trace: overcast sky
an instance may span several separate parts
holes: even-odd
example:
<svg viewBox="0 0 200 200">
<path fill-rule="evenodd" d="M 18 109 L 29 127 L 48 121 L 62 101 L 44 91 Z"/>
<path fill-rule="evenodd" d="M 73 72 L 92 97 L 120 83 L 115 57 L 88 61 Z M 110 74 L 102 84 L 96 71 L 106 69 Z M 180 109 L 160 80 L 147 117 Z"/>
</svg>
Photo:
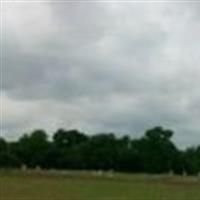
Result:
<svg viewBox="0 0 200 200">
<path fill-rule="evenodd" d="M 145 2 L 141 3 L 85 2 L 86 3 L 74 2 L 32 3 L 27 3 L 3 3 L 3 82 L 1 86 L 3 101 L 3 135 L 11 139 L 16 138 L 26 131 L 30 131 L 36 128 L 45 128 L 51 135 L 59 126 L 68 129 L 77 128 L 90 134 L 104 131 L 109 132 L 115 132 L 120 135 L 129 134 L 134 137 L 141 136 L 145 130 L 154 126 L 160 125 L 175 131 L 174 141 L 181 146 L 200 144 L 200 2 L 172 3 Z"/>
</svg>

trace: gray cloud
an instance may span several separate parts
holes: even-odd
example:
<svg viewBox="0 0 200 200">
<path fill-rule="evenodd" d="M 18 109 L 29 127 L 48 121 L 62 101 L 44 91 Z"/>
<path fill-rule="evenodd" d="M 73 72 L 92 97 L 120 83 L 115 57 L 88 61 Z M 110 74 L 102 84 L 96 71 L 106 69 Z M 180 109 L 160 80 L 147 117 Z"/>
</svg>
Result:
<svg viewBox="0 0 200 200">
<path fill-rule="evenodd" d="M 128 133 L 134 136 L 140 136 L 146 128 L 157 125 L 162 125 L 175 130 L 176 134 L 174 140 L 180 145 L 198 144 L 200 140 L 200 128 L 198 120 L 200 116 L 199 106 L 200 94 L 198 88 L 200 81 L 199 55 L 200 49 L 199 37 L 200 33 L 200 3 L 102 3 L 98 2 L 84 3 L 7 3 L 4 7 L 5 22 L 4 27 L 4 60 L 2 93 L 5 106 L 3 110 L 4 115 L 3 132 L 7 137 L 15 138 L 23 131 L 36 127 L 41 127 L 52 131 L 61 126 L 68 128 L 76 127 L 91 133 L 101 131 L 114 131 L 120 134 Z"/>
</svg>

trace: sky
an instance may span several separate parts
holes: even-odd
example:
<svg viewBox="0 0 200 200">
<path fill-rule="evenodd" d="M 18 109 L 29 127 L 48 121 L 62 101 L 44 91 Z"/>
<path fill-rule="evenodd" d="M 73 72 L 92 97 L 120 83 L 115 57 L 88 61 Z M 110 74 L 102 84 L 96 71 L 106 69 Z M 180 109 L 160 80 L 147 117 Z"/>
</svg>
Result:
<svg viewBox="0 0 200 200">
<path fill-rule="evenodd" d="M 1 130 L 2 136 L 11 139 L 16 139 L 24 133 L 43 127 L 51 136 L 58 128 L 72 129 L 76 128 L 86 133 L 91 134 L 103 132 L 114 132 L 120 136 L 128 133 L 131 137 L 139 137 L 143 135 L 144 131 L 155 126 L 162 126 L 167 129 L 171 129 L 175 131 L 173 139 L 179 146 L 188 146 L 200 144 L 200 56 L 200 2 L 160 2 L 152 1 L 136 2 L 92 1 L 50 2 L 44 1 L 38 2 L 30 1 L 15 1 L 2 3 L 2 22 L 1 26 L 2 36 L 1 45 L 2 49 L 1 82 L 2 117 Z"/>
</svg>

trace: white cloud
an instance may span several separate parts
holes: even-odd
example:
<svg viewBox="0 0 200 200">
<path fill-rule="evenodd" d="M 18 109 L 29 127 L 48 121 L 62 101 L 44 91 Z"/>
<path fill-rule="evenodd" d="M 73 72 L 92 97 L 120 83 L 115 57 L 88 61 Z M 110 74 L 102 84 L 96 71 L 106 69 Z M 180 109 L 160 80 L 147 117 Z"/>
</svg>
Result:
<svg viewBox="0 0 200 200">
<path fill-rule="evenodd" d="M 163 125 L 176 130 L 175 140 L 181 145 L 200 143 L 200 127 L 198 121 L 200 114 L 198 110 L 200 95 L 198 88 L 200 82 L 199 53 L 200 17 L 199 12 L 200 4 L 188 3 L 97 3 L 78 3 L 70 4 L 32 3 L 24 3 L 6 4 L 6 39 L 5 53 L 4 57 L 5 63 L 3 86 L 4 98 L 7 103 L 4 131 L 12 137 L 16 137 L 16 133 L 39 126 L 49 130 L 53 130 L 59 127 L 76 127 L 89 132 L 100 131 L 114 131 L 138 135 L 151 126 L 158 125 Z"/>
</svg>

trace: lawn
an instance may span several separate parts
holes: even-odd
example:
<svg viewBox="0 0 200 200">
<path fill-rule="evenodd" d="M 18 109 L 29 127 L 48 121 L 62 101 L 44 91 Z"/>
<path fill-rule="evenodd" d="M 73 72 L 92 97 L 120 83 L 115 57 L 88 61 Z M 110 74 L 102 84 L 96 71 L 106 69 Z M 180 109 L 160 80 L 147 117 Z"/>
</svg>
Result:
<svg viewBox="0 0 200 200">
<path fill-rule="evenodd" d="M 190 177 L 160 176 L 127 174 L 111 173 L 84 172 L 62 171 L 60 172 L 56 171 L 0 171 L 0 199 L 3 200 L 200 200 L 200 178 Z"/>
</svg>

